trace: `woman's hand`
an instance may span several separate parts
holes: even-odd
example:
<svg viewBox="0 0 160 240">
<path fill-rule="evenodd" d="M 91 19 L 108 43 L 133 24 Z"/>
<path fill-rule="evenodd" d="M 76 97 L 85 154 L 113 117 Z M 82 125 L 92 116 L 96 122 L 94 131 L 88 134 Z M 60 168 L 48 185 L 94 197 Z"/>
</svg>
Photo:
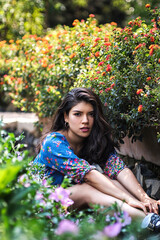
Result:
<svg viewBox="0 0 160 240">
<path fill-rule="evenodd" d="M 127 200 L 127 204 L 135 208 L 138 208 L 143 210 L 146 215 L 147 215 L 148 212 L 146 207 L 144 203 L 140 202 L 140 201 L 135 199 L 131 197 L 130 197 L 128 201 Z"/>
<path fill-rule="evenodd" d="M 145 196 L 141 201 L 145 206 L 150 213 L 153 213 L 151 212 L 158 214 L 158 205 L 160 205 L 160 200 L 158 200 L 158 201 L 153 199 L 148 196 Z"/>
</svg>

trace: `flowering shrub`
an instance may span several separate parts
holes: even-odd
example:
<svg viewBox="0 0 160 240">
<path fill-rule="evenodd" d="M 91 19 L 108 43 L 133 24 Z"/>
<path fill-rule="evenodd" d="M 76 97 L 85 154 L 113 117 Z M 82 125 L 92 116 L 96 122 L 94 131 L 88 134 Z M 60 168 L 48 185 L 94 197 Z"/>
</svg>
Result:
<svg viewBox="0 0 160 240">
<path fill-rule="evenodd" d="M 12 102 L 23 111 L 31 111 L 35 112 L 41 117 L 47 117 L 52 116 L 64 95 L 70 88 L 80 86 L 91 87 L 100 97 L 104 105 L 108 120 L 112 126 L 116 130 L 115 135 L 119 140 L 127 135 L 136 139 L 141 133 L 144 127 L 152 126 L 157 127 L 157 133 L 160 119 L 159 113 L 160 93 L 159 85 L 160 59 L 160 34 L 159 29 L 160 25 L 159 18 L 160 13 L 158 9 L 151 10 L 150 5 L 147 3 L 146 8 L 151 19 L 150 24 L 146 24 L 140 17 L 129 22 L 127 26 L 123 29 L 118 28 L 116 23 L 106 24 L 98 26 L 97 22 L 92 13 L 86 21 L 82 20 L 74 20 L 73 27 L 61 26 L 49 32 L 43 37 L 37 37 L 36 35 L 24 36 L 22 40 L 12 41 L 8 44 L 4 42 L 0 43 L 1 48 L 0 53 L 1 85 L 4 91 L 8 93 L 12 99 Z"/>
<path fill-rule="evenodd" d="M 98 27 L 95 19 L 93 19 L 93 15 L 91 15 L 86 22 L 75 20 L 73 23 L 73 28 L 65 26 L 64 27 L 60 26 L 50 32 L 44 37 L 38 37 L 35 35 L 24 36 L 22 40 L 17 40 L 15 43 L 12 39 L 8 45 L 5 41 L 1 42 L 1 49 L 0 54 L 2 59 L 0 63 L 3 78 L 1 78 L 1 84 L 4 90 L 8 92 L 11 98 L 13 103 L 23 111 L 32 111 L 38 113 L 40 117 L 45 117 L 52 116 L 55 110 L 59 104 L 64 94 L 69 91 L 70 87 L 73 86 L 74 82 L 81 70 L 86 68 L 90 54 L 90 45 L 96 46 L 99 40 L 96 35 L 104 34 L 107 35 L 112 32 L 113 26 L 111 25 L 102 26 L 102 28 Z M 96 56 L 99 55 L 95 51 Z"/>
<path fill-rule="evenodd" d="M 140 17 L 129 22 L 127 26 L 123 29 L 115 28 L 112 40 L 107 43 L 107 47 L 106 50 L 102 44 L 97 45 L 97 51 L 99 55 L 96 62 L 91 58 L 88 66 L 88 70 L 84 71 L 82 70 L 78 77 L 78 80 L 75 86 L 85 86 L 93 88 L 95 92 L 99 95 L 106 108 L 106 115 L 113 128 L 117 130 L 116 135 L 118 139 L 120 139 L 127 135 L 130 137 L 135 135 L 134 139 L 141 134 L 143 128 L 150 126 L 159 127 L 160 111 L 160 94 L 159 96 L 160 88 L 160 38 L 160 21 L 159 19 L 160 13 L 159 9 L 152 10 L 146 4 L 146 7 L 151 15 L 152 19 L 150 24 L 147 25 Z"/>
</svg>

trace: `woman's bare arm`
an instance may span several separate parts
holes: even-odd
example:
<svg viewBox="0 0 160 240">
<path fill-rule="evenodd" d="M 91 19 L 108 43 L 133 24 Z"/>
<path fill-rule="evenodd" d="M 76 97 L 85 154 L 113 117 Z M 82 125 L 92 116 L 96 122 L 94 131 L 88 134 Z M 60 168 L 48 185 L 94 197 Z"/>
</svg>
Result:
<svg viewBox="0 0 160 240">
<path fill-rule="evenodd" d="M 106 194 L 114 197 L 123 201 L 123 200 L 131 206 L 137 208 L 141 208 L 146 214 L 146 209 L 144 205 L 137 200 L 134 199 L 122 190 L 117 187 L 110 179 L 102 174 L 96 170 L 92 170 L 86 174 L 85 177 L 85 182 L 87 183 L 98 190 Z"/>
<path fill-rule="evenodd" d="M 156 202 L 155 200 L 150 198 L 145 192 L 130 169 L 128 168 L 124 168 L 118 175 L 117 180 L 132 194 L 138 199 L 146 205 L 150 212 L 153 212 L 158 213 L 158 204 L 160 204 L 157 200 Z"/>
</svg>

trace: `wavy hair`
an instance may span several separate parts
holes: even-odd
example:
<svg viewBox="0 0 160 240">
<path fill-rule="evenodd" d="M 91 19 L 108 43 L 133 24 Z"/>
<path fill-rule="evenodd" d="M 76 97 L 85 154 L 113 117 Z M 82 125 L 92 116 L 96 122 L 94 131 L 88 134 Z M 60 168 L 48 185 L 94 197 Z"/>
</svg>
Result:
<svg viewBox="0 0 160 240">
<path fill-rule="evenodd" d="M 67 130 L 65 125 L 64 114 L 65 112 L 68 116 L 70 110 L 79 103 L 83 101 L 89 103 L 93 106 L 94 112 L 94 123 L 90 134 L 85 140 L 82 148 L 78 156 L 86 160 L 90 163 L 96 162 L 101 166 L 105 165 L 106 160 L 111 152 L 113 152 L 115 147 L 119 148 L 117 144 L 113 141 L 111 133 L 111 128 L 107 122 L 104 115 L 101 102 L 99 98 L 91 89 L 87 88 L 74 88 L 64 97 L 61 104 L 58 108 L 54 115 L 51 127 L 49 131 L 42 136 L 39 146 L 39 151 L 42 143 L 45 137 L 51 132 L 63 130 Z"/>
</svg>

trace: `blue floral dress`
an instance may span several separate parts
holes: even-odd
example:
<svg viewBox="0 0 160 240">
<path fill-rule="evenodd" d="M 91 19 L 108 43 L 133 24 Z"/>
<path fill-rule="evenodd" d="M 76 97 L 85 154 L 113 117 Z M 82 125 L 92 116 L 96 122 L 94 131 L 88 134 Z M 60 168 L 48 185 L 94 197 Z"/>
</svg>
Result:
<svg viewBox="0 0 160 240">
<path fill-rule="evenodd" d="M 45 175 L 52 178 L 54 184 L 61 184 L 65 175 L 70 178 L 76 183 L 83 183 L 85 174 L 94 169 L 96 169 L 95 165 L 90 165 L 87 161 L 76 156 L 73 151 L 65 136 L 60 133 L 56 132 L 52 132 L 47 136 L 43 142 L 41 149 L 34 161 L 33 164 L 39 164 L 45 166 Z M 115 151 L 115 153 L 110 154 L 110 155 L 106 162 L 103 172 L 112 179 L 116 179 L 120 171 L 124 169 L 126 166 L 122 160 L 118 156 Z"/>
</svg>

